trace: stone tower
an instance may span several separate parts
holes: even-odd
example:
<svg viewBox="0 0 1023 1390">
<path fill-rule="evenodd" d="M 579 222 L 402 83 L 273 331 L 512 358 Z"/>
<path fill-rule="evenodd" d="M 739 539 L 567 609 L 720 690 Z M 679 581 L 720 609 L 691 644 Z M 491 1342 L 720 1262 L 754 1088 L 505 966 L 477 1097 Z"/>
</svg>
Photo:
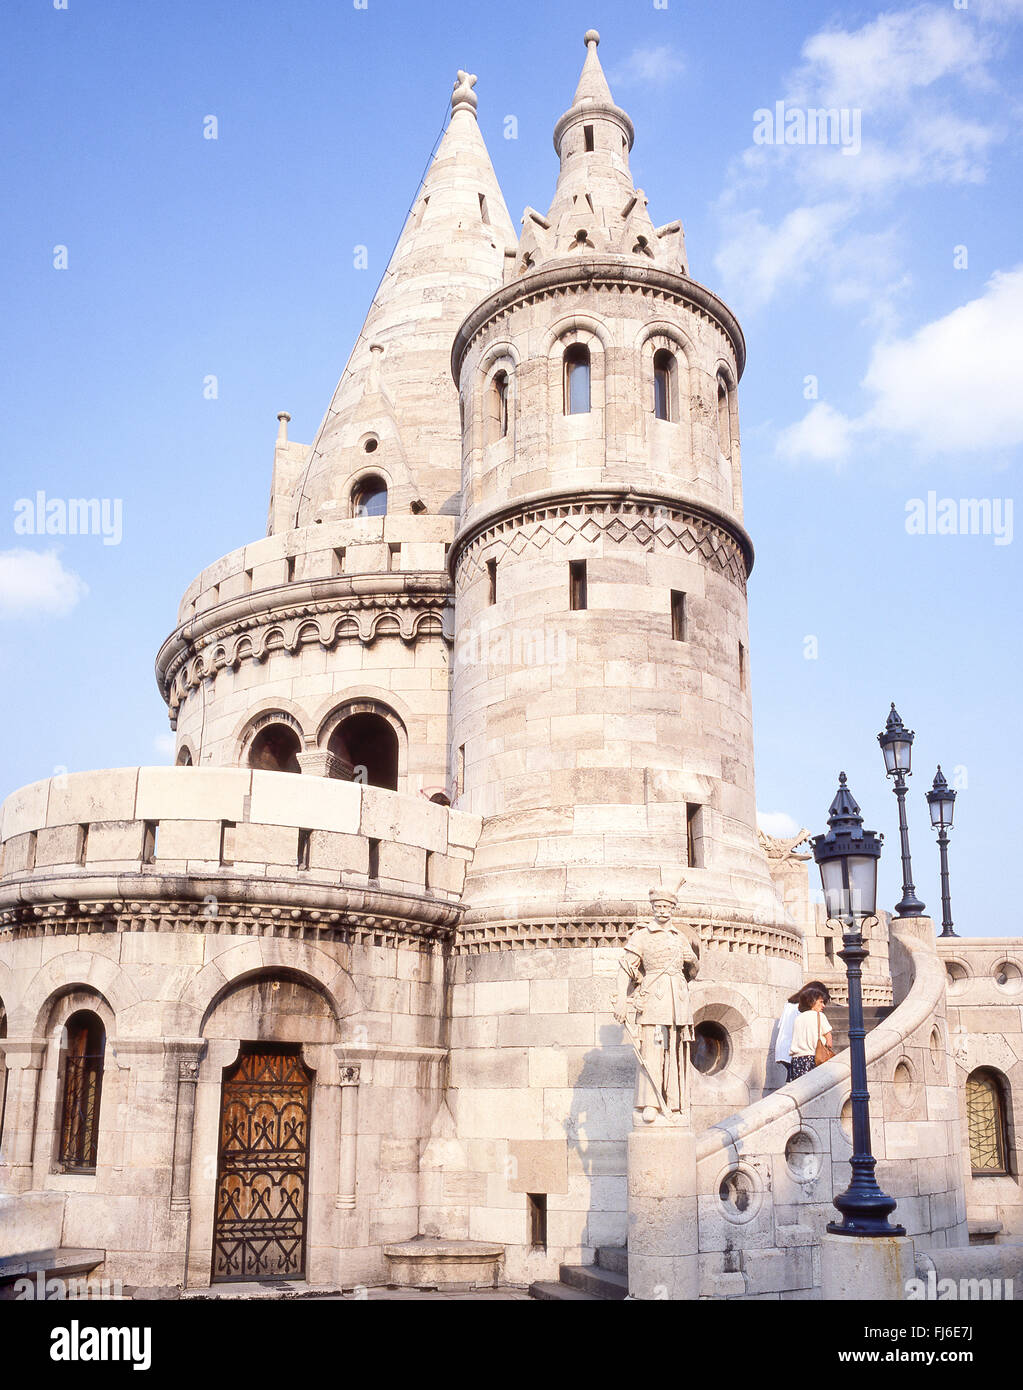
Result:
<svg viewBox="0 0 1023 1390">
<path fill-rule="evenodd" d="M 527 208 L 514 274 L 474 308 L 458 330 L 452 357 L 464 419 L 462 510 L 450 558 L 455 587 L 456 635 L 450 738 L 460 806 L 485 816 L 484 831 L 471 878 L 468 931 L 477 918 L 518 936 L 559 918 L 605 919 L 609 904 L 642 900 L 653 881 L 673 890 L 684 873 L 682 900 L 701 916 L 743 921 L 756 906 L 774 911 L 775 900 L 756 835 L 746 593 L 753 548 L 743 528 L 736 386 L 745 362 L 741 329 L 721 299 L 689 277 L 681 222 L 655 228 L 629 170 L 633 123 L 611 96 L 590 30 L 585 64 L 573 102 L 554 128 L 561 173 L 546 216 Z"/>
</svg>

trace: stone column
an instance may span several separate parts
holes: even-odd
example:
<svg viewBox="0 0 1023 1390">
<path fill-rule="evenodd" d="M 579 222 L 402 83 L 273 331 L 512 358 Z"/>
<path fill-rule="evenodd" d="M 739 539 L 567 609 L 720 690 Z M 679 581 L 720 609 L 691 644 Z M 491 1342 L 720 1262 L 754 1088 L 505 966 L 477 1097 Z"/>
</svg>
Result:
<svg viewBox="0 0 1023 1390">
<path fill-rule="evenodd" d="M 695 1133 L 689 1128 L 656 1124 L 633 1130 L 628 1139 L 628 1244 L 629 1298 L 643 1300 L 696 1300 L 699 1296 L 699 1247 Z"/>
<path fill-rule="evenodd" d="M 297 757 L 302 774 L 319 776 L 338 779 L 351 779 L 352 765 L 327 750 L 318 749 L 298 752 Z"/>
<path fill-rule="evenodd" d="M 206 1043 L 203 1039 L 167 1042 L 167 1051 L 172 1061 L 176 1061 L 177 1089 L 170 1202 L 171 1210 L 188 1213 L 190 1209 L 190 1179 L 196 1090 L 199 1074 L 199 1060 Z"/>
<path fill-rule="evenodd" d="M 339 1065 L 341 1093 L 340 1111 L 339 1179 L 336 1206 L 337 1210 L 353 1210 L 356 1205 L 358 1116 L 358 1092 L 361 1070 L 360 1065 L 342 1061 Z"/>
<path fill-rule="evenodd" d="M 915 1276 L 915 1257 L 914 1242 L 911 1237 L 878 1237 L 850 1236 L 824 1233 L 821 1243 L 822 1299 L 830 1301 L 896 1301 L 905 1299 L 907 1282 Z"/>
<path fill-rule="evenodd" d="M 3 1055 L 7 1071 L 7 1085 L 0 1165 L 8 1168 L 7 1190 L 13 1193 L 26 1191 L 32 1188 L 34 1138 L 37 1122 L 40 1074 L 44 1062 L 47 1045 L 46 1041 L 8 1037 L 0 1041 L 0 1051 Z"/>
</svg>

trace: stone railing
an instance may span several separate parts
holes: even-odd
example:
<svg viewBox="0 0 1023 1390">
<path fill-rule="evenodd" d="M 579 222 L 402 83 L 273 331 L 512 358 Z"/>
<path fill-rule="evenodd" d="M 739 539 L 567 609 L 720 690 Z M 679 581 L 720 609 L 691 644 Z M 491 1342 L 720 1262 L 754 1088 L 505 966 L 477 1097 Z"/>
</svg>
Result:
<svg viewBox="0 0 1023 1390">
<path fill-rule="evenodd" d="M 476 817 L 411 796 L 349 782 L 243 769 L 142 768 L 70 774 L 30 785 L 9 796 L 0 809 L 0 928 L 13 931 L 208 928 L 213 920 L 242 932 L 322 931 L 353 926 L 375 933 L 409 930 L 448 934 L 458 921 L 465 872 L 481 825 Z"/>
<path fill-rule="evenodd" d="M 179 626 L 219 605 L 254 592 L 302 580 L 317 580 L 348 574 L 418 571 L 445 572 L 447 546 L 454 537 L 456 517 L 430 515 L 397 514 L 380 517 L 363 517 L 312 525 L 261 539 L 225 555 L 201 571 L 185 591 L 178 612 Z"/>
<path fill-rule="evenodd" d="M 850 1182 L 849 1094 L 852 1082 L 848 1049 L 806 1075 L 697 1135 L 701 1253 L 708 1257 L 704 1293 L 723 1297 L 804 1291 L 820 1287 L 819 1242 L 826 1222 L 837 1217 L 831 1199 Z M 957 1097 L 945 1026 L 945 971 L 935 950 L 930 919 L 916 919 L 917 926 L 893 927 L 892 943 L 909 978 L 908 992 L 888 1018 L 865 1036 L 865 1048 L 871 1099 L 871 1137 L 879 1184 L 899 1201 L 896 1217 L 923 1246 L 967 1243 Z"/>
</svg>

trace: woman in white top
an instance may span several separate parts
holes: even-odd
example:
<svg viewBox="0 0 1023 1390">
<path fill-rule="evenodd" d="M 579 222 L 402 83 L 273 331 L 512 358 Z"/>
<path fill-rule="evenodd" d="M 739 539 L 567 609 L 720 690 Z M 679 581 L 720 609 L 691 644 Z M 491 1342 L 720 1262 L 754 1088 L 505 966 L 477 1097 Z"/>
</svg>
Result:
<svg viewBox="0 0 1023 1390">
<path fill-rule="evenodd" d="M 815 1053 L 818 1043 L 822 1041 L 831 1046 L 832 1028 L 824 1013 L 825 993 L 823 989 L 814 984 L 804 988 L 799 997 L 798 1010 L 794 1021 L 790 1051 L 789 1079 L 794 1080 L 815 1068 Z"/>
<path fill-rule="evenodd" d="M 800 997 L 803 991 L 801 990 L 788 999 L 778 1022 L 774 1060 L 786 1070 L 786 1082 L 791 1079 L 790 1071 L 791 1065 L 791 1046 L 793 1029 L 798 1013 Z M 814 980 L 807 983 L 804 989 L 813 988 L 821 991 L 825 1004 L 831 1003 L 829 991 L 822 982 Z"/>
</svg>

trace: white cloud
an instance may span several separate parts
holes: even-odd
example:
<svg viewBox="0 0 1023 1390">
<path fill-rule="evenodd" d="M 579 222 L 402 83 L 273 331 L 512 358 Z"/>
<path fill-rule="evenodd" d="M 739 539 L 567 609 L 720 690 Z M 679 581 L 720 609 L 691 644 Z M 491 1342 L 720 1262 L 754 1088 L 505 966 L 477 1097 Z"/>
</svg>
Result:
<svg viewBox="0 0 1023 1390">
<path fill-rule="evenodd" d="M 823 401 L 815 404 L 802 419 L 781 431 L 776 442 L 776 454 L 787 460 L 838 463 L 849 454 L 853 441 L 876 444 L 886 436 L 900 436 L 922 453 L 972 453 L 1007 449 L 1023 443 L 1023 344 L 1018 325 L 1023 319 L 1023 266 L 993 275 L 982 295 L 902 338 L 891 338 L 875 344 L 862 385 L 874 400 L 861 416 L 850 418 Z"/>
<path fill-rule="evenodd" d="M 784 429 L 778 437 L 776 451 L 779 456 L 789 461 L 840 462 L 848 455 L 855 426 L 851 420 L 826 402 L 821 401 L 815 404 L 803 419 Z"/>
<path fill-rule="evenodd" d="M 660 86 L 666 85 L 686 70 L 686 63 L 682 54 L 668 45 L 654 47 L 638 47 L 609 75 L 609 81 L 627 86 L 639 83 Z"/>
<path fill-rule="evenodd" d="M 176 740 L 173 734 L 167 733 L 163 733 L 155 737 L 153 741 L 154 750 L 159 754 L 168 758 L 173 759 L 176 751 Z"/>
<path fill-rule="evenodd" d="M 765 834 L 779 838 L 793 838 L 803 827 L 786 812 L 765 812 L 757 811 L 757 818 L 758 826 Z"/>
<path fill-rule="evenodd" d="M 829 203 L 794 208 L 774 228 L 765 223 L 759 210 L 749 211 L 731 219 L 729 238 L 721 246 L 715 258 L 715 266 L 725 280 L 729 294 L 741 299 L 745 305 L 767 303 L 784 283 L 799 283 L 830 254 L 835 230 L 847 216 L 843 204 Z"/>
<path fill-rule="evenodd" d="M 88 586 L 77 574 L 64 568 L 56 550 L 41 552 L 25 549 L 0 552 L 0 618 L 18 618 L 38 615 L 53 616 L 67 616 L 88 592 Z"/>
<path fill-rule="evenodd" d="M 837 29 L 820 32 L 807 40 L 802 49 L 806 64 L 793 78 L 796 93 L 829 106 L 843 106 L 883 112 L 913 100 L 920 90 L 953 76 L 985 86 L 988 81 L 985 65 L 989 47 L 973 28 L 966 13 L 930 5 L 919 5 L 909 9 L 885 13 L 854 31 Z"/>
<path fill-rule="evenodd" d="M 921 448 L 936 452 L 971 451 L 1006 448 L 1023 443 L 1023 339 L 1018 328 L 1023 319 L 1023 266 L 993 275 L 981 296 L 920 328 L 909 337 L 876 344 L 863 384 L 875 397 L 875 403 L 864 419 L 865 426 L 910 437 Z"/>
</svg>

